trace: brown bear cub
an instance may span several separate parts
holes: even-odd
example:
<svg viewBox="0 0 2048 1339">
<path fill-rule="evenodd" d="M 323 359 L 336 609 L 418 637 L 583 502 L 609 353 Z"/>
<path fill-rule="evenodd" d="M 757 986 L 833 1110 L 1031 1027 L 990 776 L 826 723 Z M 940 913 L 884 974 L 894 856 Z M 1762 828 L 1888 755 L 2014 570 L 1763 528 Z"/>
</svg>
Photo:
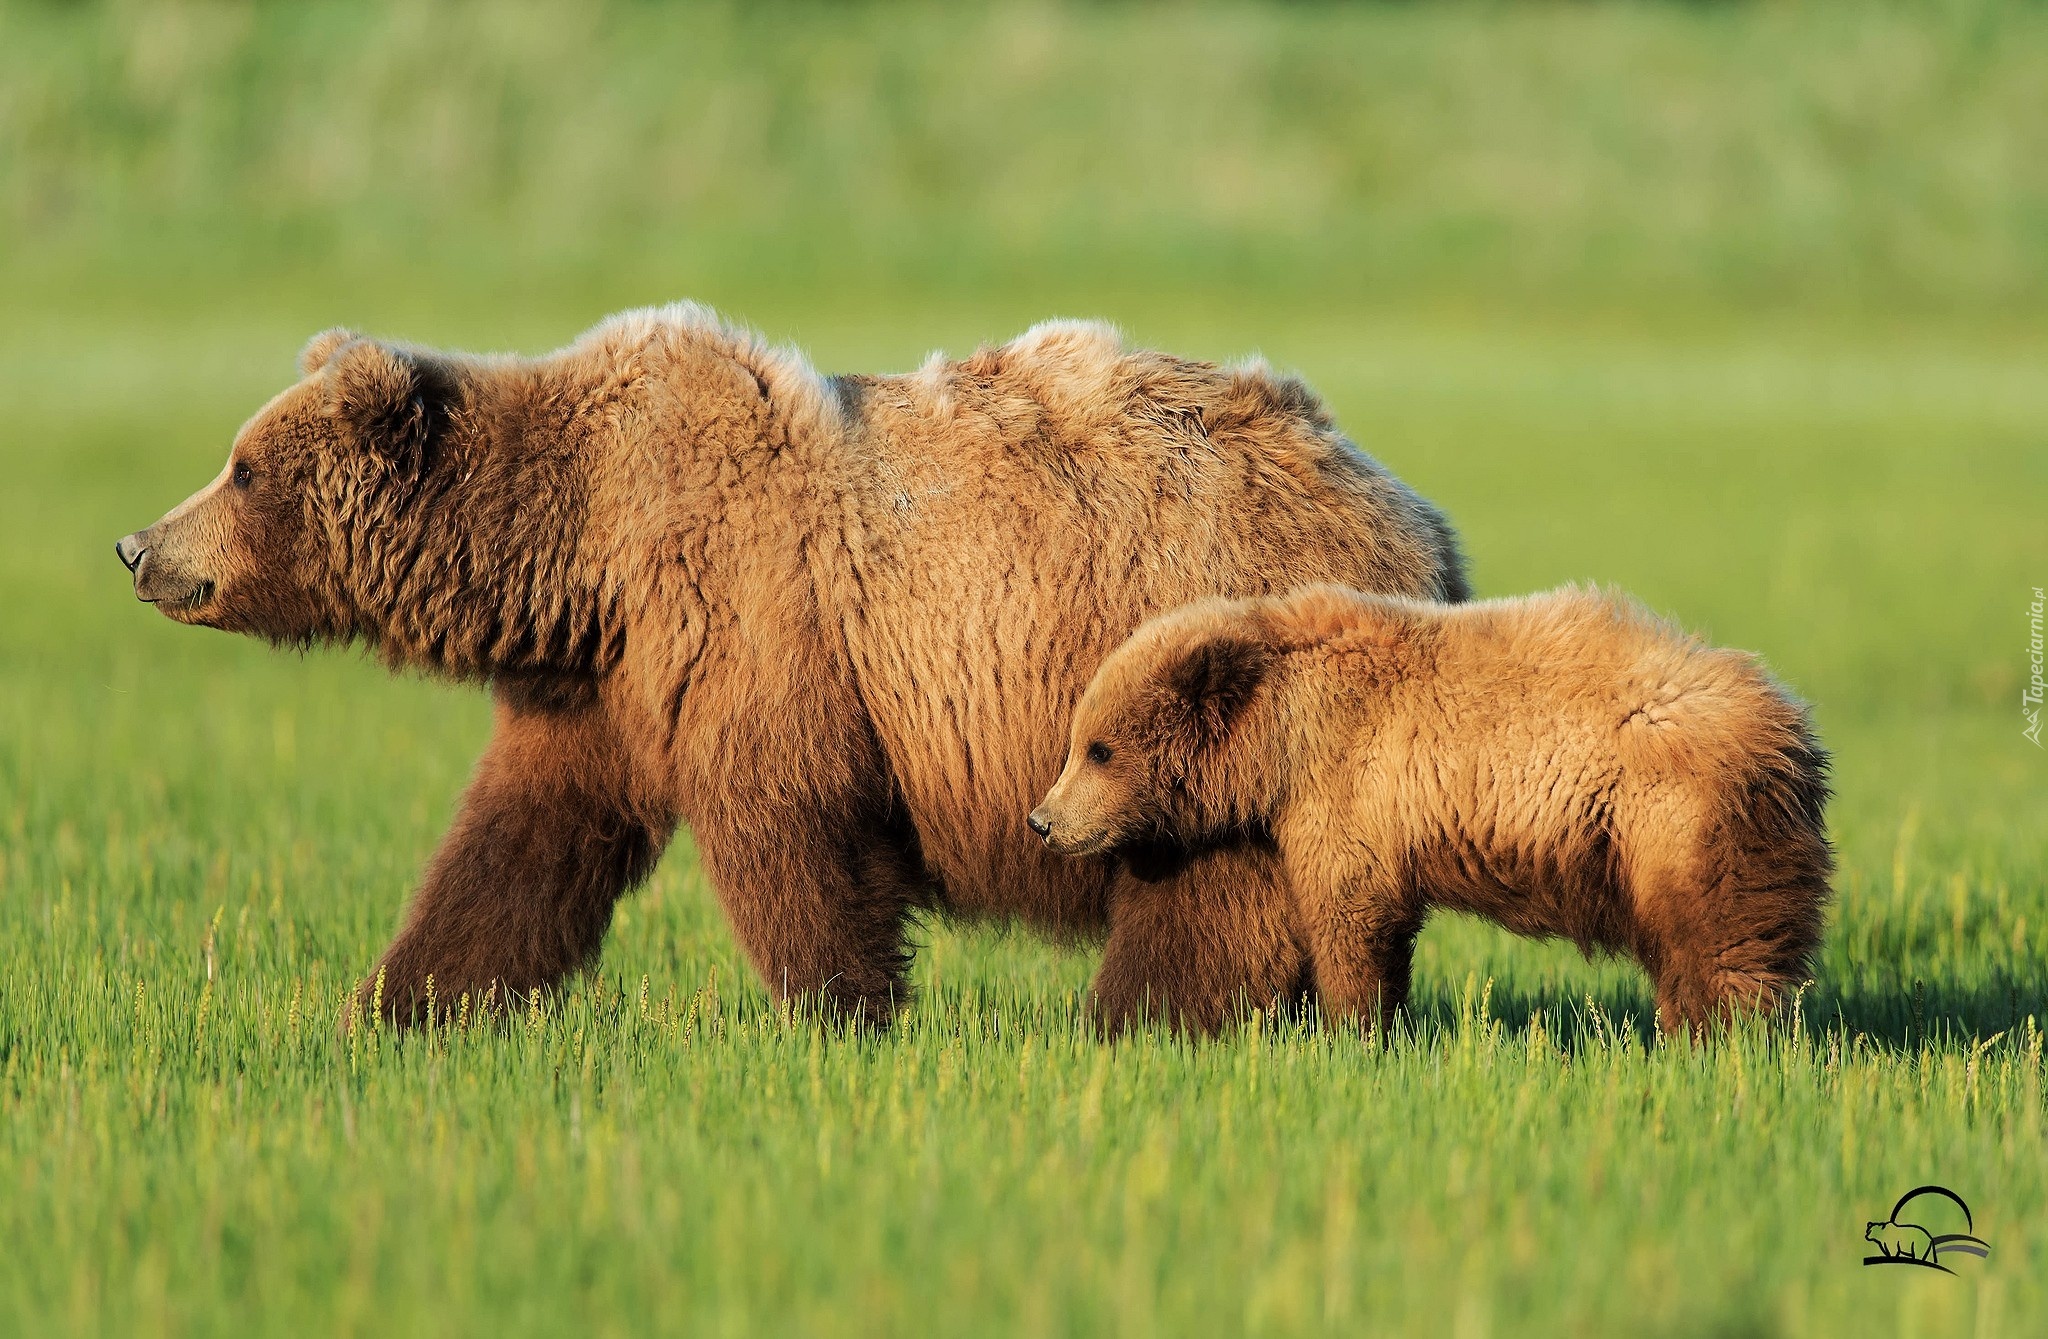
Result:
<svg viewBox="0 0 2048 1339">
<path fill-rule="evenodd" d="M 1030 824 L 1056 852 L 1086 856 L 1162 839 L 1199 845 L 1240 839 L 1274 844 L 1293 886 L 1322 1010 L 1337 1017 L 1390 1017 L 1409 989 L 1413 942 L 1429 910 L 1440 907 L 1484 916 L 1515 932 L 1633 954 L 1656 980 L 1661 1026 L 1701 1029 L 1739 1009 L 1772 1007 L 1802 980 L 1820 935 L 1833 859 L 1823 830 L 1827 761 L 1802 707 L 1747 654 L 1704 647 L 1622 598 L 1580 588 L 1454 607 L 1315 585 L 1278 598 L 1202 601 L 1150 620 L 1103 663 L 1076 708 L 1065 767 Z"/>
</svg>

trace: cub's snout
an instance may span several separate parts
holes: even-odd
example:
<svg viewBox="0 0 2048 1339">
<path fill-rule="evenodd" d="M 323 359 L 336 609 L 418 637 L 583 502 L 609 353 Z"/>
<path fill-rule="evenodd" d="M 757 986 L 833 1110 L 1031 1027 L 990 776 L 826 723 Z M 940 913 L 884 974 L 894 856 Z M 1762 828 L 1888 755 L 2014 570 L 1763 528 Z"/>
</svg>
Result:
<svg viewBox="0 0 2048 1339">
<path fill-rule="evenodd" d="M 1089 813 L 1087 803 L 1077 803 L 1069 778 L 1063 777 L 1025 821 L 1031 830 L 1041 838 L 1049 849 L 1061 855 L 1075 856 L 1093 854 L 1107 849 L 1111 844 L 1109 827 L 1098 815 Z"/>
</svg>

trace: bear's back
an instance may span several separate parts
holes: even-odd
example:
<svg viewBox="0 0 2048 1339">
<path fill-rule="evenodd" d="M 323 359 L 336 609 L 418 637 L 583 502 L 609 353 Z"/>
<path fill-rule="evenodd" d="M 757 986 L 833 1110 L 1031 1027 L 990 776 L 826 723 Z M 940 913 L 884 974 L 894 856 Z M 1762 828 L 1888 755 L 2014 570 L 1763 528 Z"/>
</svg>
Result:
<svg viewBox="0 0 2048 1339">
<path fill-rule="evenodd" d="M 834 385 L 846 422 L 842 457 L 848 579 L 839 596 L 857 677 L 930 861 L 958 907 L 1012 902 L 1014 890 L 1037 882 L 1073 890 L 1080 876 L 1015 838 L 1018 824 L 1058 769 L 1065 722 L 1095 666 L 1144 619 L 1206 596 L 1266 596 L 1317 580 L 1432 598 L 1464 596 L 1464 576 L 1447 526 L 1433 509 L 1343 438 L 1307 387 L 1257 366 L 1231 368 L 1124 347 L 1108 326 L 1054 322 L 959 361 L 936 359 L 906 376 L 839 378 Z"/>
<path fill-rule="evenodd" d="M 1454 601 L 1469 595 L 1460 554 L 1442 515 L 1337 431 L 1324 404 L 1305 384 L 1256 362 L 1227 367 L 1150 350 L 1127 349 L 1114 328 L 1099 322 L 1053 321 L 958 361 L 935 356 L 913 374 L 835 379 L 847 423 L 852 486 L 882 512 L 911 525 L 944 516 L 956 502 L 973 511 L 999 497 L 1011 508 L 1049 502 L 1094 514 L 1112 528 L 1121 519 L 1154 530 L 1187 561 L 1196 561 L 1218 510 L 1229 507 L 1279 541 L 1322 522 L 1363 531 L 1360 554 L 1370 557 L 1359 586 Z"/>
</svg>

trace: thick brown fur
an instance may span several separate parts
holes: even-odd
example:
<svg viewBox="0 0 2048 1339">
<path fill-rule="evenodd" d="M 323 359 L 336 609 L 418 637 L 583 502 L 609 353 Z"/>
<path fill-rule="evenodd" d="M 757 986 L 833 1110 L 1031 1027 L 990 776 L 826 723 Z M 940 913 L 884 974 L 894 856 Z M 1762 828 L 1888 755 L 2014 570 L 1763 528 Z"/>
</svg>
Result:
<svg viewBox="0 0 2048 1339">
<path fill-rule="evenodd" d="M 1092 856 L 1162 839 L 1184 843 L 1264 833 L 1277 848 L 1300 904 L 1321 1008 L 1336 1016 L 1387 1018 L 1406 1001 L 1414 936 L 1434 907 L 1478 914 L 1522 935 L 1570 937 L 1582 948 L 1633 953 L 1654 977 L 1663 1025 L 1705 1029 L 1739 1008 L 1771 1008 L 1803 979 L 1821 932 L 1833 863 L 1823 824 L 1827 762 L 1802 708 L 1747 654 L 1703 647 L 1620 597 L 1579 589 L 1451 607 L 1318 585 L 1280 598 L 1202 601 L 1149 622 L 1103 664 L 1076 709 L 1064 771 L 1031 820 L 1053 848 Z"/>
<path fill-rule="evenodd" d="M 410 1018 L 433 976 L 437 997 L 553 984 L 597 953 L 617 898 L 649 869 L 678 822 L 687 822 L 740 942 L 778 995 L 823 994 L 845 1010 L 884 1023 L 904 1001 L 906 919 L 922 911 L 1019 919 L 1063 938 L 1107 934 L 1096 1004 L 1113 1025 L 1151 1008 L 1212 1028 L 1237 1004 L 1294 992 L 1306 960 L 1276 863 L 1256 848 L 1167 854 L 1146 883 L 1110 863 L 1054 860 L 1029 835 L 1023 813 L 1060 765 L 1045 723 L 1065 718 L 1097 662 L 1145 617 L 1206 594 L 1258 595 L 1319 579 L 1454 601 L 1467 592 L 1452 534 L 1438 513 L 1346 441 L 1305 386 L 1255 365 L 1228 369 L 1125 348 L 1105 326 L 1051 323 L 1007 345 L 896 377 L 830 377 L 689 305 L 613 317 L 558 354 L 531 360 L 430 353 L 329 331 L 307 347 L 300 380 L 243 427 L 222 477 L 159 524 L 121 541 L 139 593 L 174 618 L 298 644 L 363 640 L 395 665 L 490 683 L 498 702 L 496 732 L 382 969 L 389 1008 Z"/>
</svg>

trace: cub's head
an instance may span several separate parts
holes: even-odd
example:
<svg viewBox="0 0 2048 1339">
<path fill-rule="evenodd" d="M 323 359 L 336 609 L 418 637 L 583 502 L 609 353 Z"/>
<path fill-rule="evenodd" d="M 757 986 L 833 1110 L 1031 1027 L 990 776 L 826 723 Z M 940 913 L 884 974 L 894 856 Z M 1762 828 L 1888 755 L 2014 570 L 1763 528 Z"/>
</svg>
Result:
<svg viewBox="0 0 2048 1339">
<path fill-rule="evenodd" d="M 1239 738 L 1277 653 L 1249 603 L 1212 600 L 1185 607 L 1145 624 L 1101 665 L 1075 710 L 1066 762 L 1058 780 L 1027 822 L 1052 850 L 1071 855 L 1114 852 L 1140 842 L 1199 843 L 1257 817 L 1260 763 L 1256 742 Z"/>
<path fill-rule="evenodd" d="M 377 530 L 426 470 L 436 431 L 452 399 L 452 369 L 433 357 L 333 330 L 313 338 L 300 358 L 301 381 L 270 401 L 238 431 L 227 463 L 213 481 L 152 525 L 117 541 L 117 555 L 132 574 L 136 595 L 175 620 L 297 643 L 353 635 L 348 566 L 364 563 L 377 546 Z"/>
</svg>

